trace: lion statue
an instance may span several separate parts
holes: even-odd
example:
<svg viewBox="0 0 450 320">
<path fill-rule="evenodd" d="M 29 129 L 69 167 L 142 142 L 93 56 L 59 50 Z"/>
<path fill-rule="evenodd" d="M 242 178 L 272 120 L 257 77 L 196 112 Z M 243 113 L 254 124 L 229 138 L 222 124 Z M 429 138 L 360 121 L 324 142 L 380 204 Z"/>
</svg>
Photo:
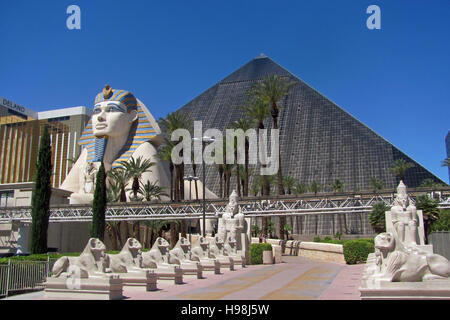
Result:
<svg viewBox="0 0 450 320">
<path fill-rule="evenodd" d="M 142 266 L 142 245 L 137 239 L 133 238 L 128 238 L 119 254 L 107 254 L 109 261 L 109 272 L 122 273 L 133 270 L 138 271 Z"/>
<path fill-rule="evenodd" d="M 59 277 L 63 274 L 69 275 L 75 266 L 80 272 L 80 277 L 84 278 L 106 272 L 109 264 L 109 260 L 106 254 L 105 255 L 106 248 L 103 242 L 96 238 L 90 238 L 82 253 L 77 257 L 73 257 L 63 256 L 56 261 L 52 269 L 52 277 Z"/>
</svg>

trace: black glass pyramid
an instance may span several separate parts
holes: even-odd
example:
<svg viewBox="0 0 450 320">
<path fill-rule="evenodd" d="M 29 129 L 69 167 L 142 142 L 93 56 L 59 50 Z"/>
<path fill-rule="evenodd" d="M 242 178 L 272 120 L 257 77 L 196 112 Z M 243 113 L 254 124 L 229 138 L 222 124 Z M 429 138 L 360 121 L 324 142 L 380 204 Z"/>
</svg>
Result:
<svg viewBox="0 0 450 320">
<path fill-rule="evenodd" d="M 281 101 L 282 108 L 279 115 L 280 141 L 280 150 L 283 175 L 288 175 L 309 186 L 313 180 L 324 186 L 325 191 L 331 191 L 329 185 L 337 179 L 344 183 L 345 191 L 357 191 L 370 190 L 370 180 L 373 176 L 383 181 L 384 188 L 393 188 L 397 186 L 398 180 L 389 169 L 397 158 L 414 163 L 415 167 L 407 170 L 404 183 L 411 188 L 418 187 L 423 180 L 428 178 L 440 183 L 443 182 L 401 151 L 334 103 L 266 56 L 262 55 L 252 60 L 183 106 L 180 110 L 190 114 L 192 118 L 203 122 L 203 130 L 213 127 L 223 131 L 232 122 L 242 117 L 243 113 L 240 109 L 247 99 L 246 92 L 253 84 L 269 74 L 285 76 L 296 82 L 289 95 Z M 207 168 L 207 187 L 217 194 L 219 186 L 218 171 L 213 165 Z M 265 122 L 265 127 L 270 129 L 273 121 L 269 117 Z"/>
</svg>

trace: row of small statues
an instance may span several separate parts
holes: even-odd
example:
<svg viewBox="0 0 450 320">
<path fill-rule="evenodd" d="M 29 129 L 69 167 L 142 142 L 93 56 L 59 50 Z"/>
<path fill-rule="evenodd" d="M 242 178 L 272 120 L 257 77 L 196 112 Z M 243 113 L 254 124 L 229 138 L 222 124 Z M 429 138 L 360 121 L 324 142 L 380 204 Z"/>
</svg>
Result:
<svg viewBox="0 0 450 320">
<path fill-rule="evenodd" d="M 169 244 L 163 237 L 158 237 L 150 250 L 142 253 L 142 244 L 134 238 L 128 238 L 119 254 L 106 254 L 106 247 L 102 241 L 96 238 L 91 238 L 82 253 L 77 257 L 63 256 L 56 261 L 52 269 L 52 277 L 70 277 L 70 270 L 76 268 L 80 278 L 102 276 L 108 273 L 121 273 L 140 272 L 146 269 L 161 270 L 165 272 L 178 268 L 182 269 L 213 270 L 220 273 L 220 267 L 225 266 L 233 270 L 236 263 L 245 266 L 245 256 L 241 251 L 236 249 L 235 241 L 230 237 L 225 241 L 217 234 L 210 242 L 204 237 L 199 237 L 196 245 L 191 248 L 191 244 L 188 239 L 181 237 L 173 249 L 169 250 Z"/>
</svg>

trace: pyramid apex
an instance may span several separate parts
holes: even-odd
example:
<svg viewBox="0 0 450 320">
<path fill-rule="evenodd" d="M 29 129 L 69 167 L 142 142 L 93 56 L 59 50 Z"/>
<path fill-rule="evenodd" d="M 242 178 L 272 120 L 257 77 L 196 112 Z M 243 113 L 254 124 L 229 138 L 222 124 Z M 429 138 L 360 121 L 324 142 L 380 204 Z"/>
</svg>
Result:
<svg viewBox="0 0 450 320">
<path fill-rule="evenodd" d="M 268 58 L 268 56 L 263 53 L 259 53 L 261 54 L 256 57 L 253 59 L 257 59 Z"/>
</svg>

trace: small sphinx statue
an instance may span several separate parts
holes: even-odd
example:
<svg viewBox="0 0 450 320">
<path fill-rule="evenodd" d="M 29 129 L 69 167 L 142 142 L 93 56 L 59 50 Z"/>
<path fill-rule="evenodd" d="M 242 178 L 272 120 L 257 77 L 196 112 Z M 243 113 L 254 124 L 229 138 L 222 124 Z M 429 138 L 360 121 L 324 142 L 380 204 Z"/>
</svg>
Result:
<svg viewBox="0 0 450 320">
<path fill-rule="evenodd" d="M 151 268 L 159 279 L 173 279 L 175 282 L 175 284 L 181 284 L 183 281 L 183 274 L 182 270 L 179 265 L 170 263 L 171 259 L 169 249 L 169 243 L 163 237 L 158 237 L 155 242 L 150 251 L 142 253 L 142 268 Z"/>
<path fill-rule="evenodd" d="M 57 278 L 70 276 L 69 273 L 76 270 L 79 274 L 79 278 L 100 277 L 105 273 L 110 272 L 109 267 L 109 260 L 105 252 L 106 248 L 103 242 L 96 238 L 90 238 L 82 253 L 77 257 L 72 257 L 64 256 L 58 259 L 53 266 L 52 271 L 52 277 Z"/>
<path fill-rule="evenodd" d="M 194 261 L 198 261 L 204 270 L 214 270 L 215 274 L 220 274 L 220 270 L 221 266 L 220 262 L 216 259 L 210 257 L 209 243 L 206 238 L 200 236 L 195 246 L 193 246 L 190 252 L 190 259 Z"/>
<path fill-rule="evenodd" d="M 202 278 L 202 271 L 203 269 L 200 262 L 191 260 L 190 242 L 185 237 L 180 237 L 180 238 L 172 250 L 170 250 L 170 264 L 176 264 L 180 266 L 184 274 L 192 274 L 197 275 L 197 278 L 200 279 Z"/>
<path fill-rule="evenodd" d="M 230 270 L 234 270 L 234 259 L 230 256 L 228 254 L 224 248 L 224 240 L 220 234 L 214 236 L 214 237 L 210 242 L 210 246 L 209 257 L 217 259 L 220 263 L 222 265 L 231 267 L 230 268 Z"/>
</svg>

